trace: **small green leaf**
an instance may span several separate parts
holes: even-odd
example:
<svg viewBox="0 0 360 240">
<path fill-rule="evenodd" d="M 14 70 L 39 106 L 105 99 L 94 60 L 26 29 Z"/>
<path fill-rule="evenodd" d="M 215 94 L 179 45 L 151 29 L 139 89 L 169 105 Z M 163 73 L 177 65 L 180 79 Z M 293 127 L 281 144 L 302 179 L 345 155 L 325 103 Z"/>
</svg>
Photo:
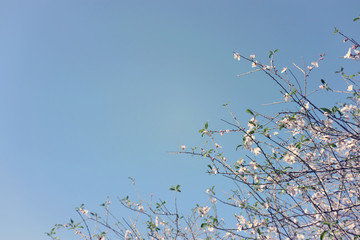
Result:
<svg viewBox="0 0 360 240">
<path fill-rule="evenodd" d="M 326 230 L 322 232 L 320 236 L 320 240 L 323 240 L 325 236 L 325 235 L 328 231 L 326 231 Z"/>
<path fill-rule="evenodd" d="M 331 114 L 331 111 L 329 109 L 325 108 L 319 108 L 322 110 L 327 113 Z"/>
<path fill-rule="evenodd" d="M 249 109 L 247 109 L 246 112 L 252 115 L 254 115 L 254 113 Z"/>
<path fill-rule="evenodd" d="M 277 49 L 273 51 L 269 51 L 269 58 L 270 58 L 279 50 Z"/>
<path fill-rule="evenodd" d="M 231 102 L 228 102 L 225 104 L 222 105 L 225 106 L 225 107 L 229 105 L 228 104 Z"/>
<path fill-rule="evenodd" d="M 206 122 L 205 125 L 205 129 L 209 128 L 208 127 L 208 122 Z"/>
<path fill-rule="evenodd" d="M 172 187 L 168 190 L 179 192 L 181 192 L 180 189 L 180 185 L 178 185 L 176 187 L 174 186 L 170 186 Z"/>
<path fill-rule="evenodd" d="M 359 20 L 360 18 L 360 17 L 355 18 L 353 20 L 354 22 Z"/>
<path fill-rule="evenodd" d="M 202 223 L 201 226 L 201 228 L 204 228 L 208 226 L 208 224 L 206 223 Z"/>
<path fill-rule="evenodd" d="M 334 34 L 335 34 L 340 31 L 335 27 L 334 28 Z"/>
<path fill-rule="evenodd" d="M 324 222 L 322 223 L 330 227 L 332 225 L 328 222 Z"/>
</svg>

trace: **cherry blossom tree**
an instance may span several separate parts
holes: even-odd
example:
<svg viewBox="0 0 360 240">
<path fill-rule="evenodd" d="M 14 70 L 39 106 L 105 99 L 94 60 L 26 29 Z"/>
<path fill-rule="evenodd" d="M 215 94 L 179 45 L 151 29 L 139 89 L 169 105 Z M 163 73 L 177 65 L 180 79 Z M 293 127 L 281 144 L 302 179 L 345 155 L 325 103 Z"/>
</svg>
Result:
<svg viewBox="0 0 360 240">
<path fill-rule="evenodd" d="M 326 54 L 320 54 L 318 59 L 312 62 L 304 69 L 295 64 L 287 67 L 279 67 L 274 63 L 277 50 L 269 52 L 269 63 L 263 63 L 253 55 L 246 57 L 234 51 L 234 60 L 248 62 L 252 70 L 238 76 L 245 76 L 252 73 L 264 74 L 278 86 L 288 110 L 280 111 L 274 115 L 262 114 L 250 109 L 245 111 L 251 116 L 246 125 L 242 125 L 228 104 L 224 105 L 231 117 L 232 121 L 223 120 L 228 130 L 210 129 L 208 122 L 199 132 L 208 143 L 202 147 L 188 149 L 182 144 L 180 153 L 206 158 L 209 163 L 208 173 L 227 178 L 233 185 L 232 191 L 226 196 L 218 195 L 214 187 L 205 190 L 210 199 L 205 203 L 194 208 L 188 216 L 181 215 L 178 209 L 177 196 L 181 191 L 179 185 L 169 188 L 175 195 L 173 208 L 164 201 L 147 201 L 140 198 L 136 202 L 128 198 L 119 199 L 120 204 L 133 211 L 132 219 L 118 219 L 110 210 L 110 199 L 101 205 L 106 212 L 101 216 L 85 209 L 83 205 L 76 210 L 79 216 L 78 222 L 72 220 L 67 224 L 57 224 L 47 235 L 53 239 L 58 239 L 55 233 L 60 228 L 72 229 L 80 238 L 93 240 L 116 239 L 346 239 L 356 239 L 360 237 L 360 112 L 359 72 L 355 74 L 345 72 L 343 68 L 336 72 L 347 85 L 346 89 L 335 89 L 322 79 L 317 89 L 311 89 L 307 84 L 313 72 L 319 68 L 319 63 L 324 60 Z M 240 134 L 242 141 L 233 146 L 243 157 L 239 159 L 233 159 L 222 152 L 218 140 L 226 134 Z M 341 36 L 345 44 L 351 44 L 347 52 L 340 61 L 360 61 L 359 43 L 335 28 L 335 33 Z M 342 102 L 332 106 L 322 107 L 314 103 L 313 98 L 320 90 L 343 97 Z M 217 209 L 219 205 L 228 208 L 233 214 L 225 219 Z"/>
</svg>

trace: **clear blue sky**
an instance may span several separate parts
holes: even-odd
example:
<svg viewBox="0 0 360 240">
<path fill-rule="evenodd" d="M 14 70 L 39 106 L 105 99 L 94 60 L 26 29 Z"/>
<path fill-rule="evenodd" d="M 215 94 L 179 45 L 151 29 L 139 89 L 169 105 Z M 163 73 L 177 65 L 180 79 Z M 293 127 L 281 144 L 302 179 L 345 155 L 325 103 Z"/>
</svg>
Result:
<svg viewBox="0 0 360 240">
<path fill-rule="evenodd" d="M 200 145 L 204 141 L 197 132 L 207 120 L 213 126 L 226 129 L 220 118 L 230 119 L 221 105 L 230 101 L 233 110 L 246 120 L 249 116 L 244 113 L 246 108 L 266 109 L 260 104 L 281 100 L 276 86 L 261 74 L 238 79 L 236 75 L 250 69 L 246 63 L 234 61 L 232 52 L 236 51 L 246 55 L 253 54 L 266 62 L 268 50 L 279 49 L 278 62 L 285 66 L 295 62 L 302 64 L 316 60 L 321 52 L 328 54 L 312 84 L 318 87 L 320 78 L 326 78 L 331 82 L 339 65 L 339 56 L 343 56 L 348 48 L 339 37 L 332 34 L 335 25 L 346 33 L 359 34 L 359 24 L 351 21 L 360 14 L 359 1 L 233 1 L 192 1 L 52 0 L 0 0 L 0 231 L 0 238 L 10 240 L 31 240 L 48 239 L 43 233 L 57 223 L 63 223 L 75 215 L 73 209 L 83 203 L 90 208 L 96 207 L 109 196 L 113 199 L 133 193 L 128 177 L 134 177 L 140 190 L 146 198 L 152 191 L 155 195 L 171 199 L 168 189 L 172 185 L 180 184 L 183 190 L 180 199 L 185 209 L 189 209 L 206 198 L 204 191 L 216 181 L 205 174 L 205 160 L 181 155 L 171 155 L 167 151 L 180 150 L 180 145 L 193 146 Z"/>
</svg>

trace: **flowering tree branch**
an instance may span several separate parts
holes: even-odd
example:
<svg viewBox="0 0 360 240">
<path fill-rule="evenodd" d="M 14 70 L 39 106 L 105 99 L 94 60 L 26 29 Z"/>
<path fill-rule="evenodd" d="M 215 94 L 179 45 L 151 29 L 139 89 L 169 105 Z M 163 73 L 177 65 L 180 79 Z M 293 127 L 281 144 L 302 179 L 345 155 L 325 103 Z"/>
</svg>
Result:
<svg viewBox="0 0 360 240">
<path fill-rule="evenodd" d="M 57 239 L 55 231 L 60 228 L 71 229 L 82 238 L 102 240 L 106 238 L 135 239 L 268 239 L 360 239 L 360 89 L 360 73 L 347 75 L 343 68 L 337 72 L 348 86 L 346 91 L 333 89 L 322 79 L 318 89 L 310 89 L 307 83 L 313 71 L 319 67 L 319 63 L 324 60 L 325 54 L 321 54 L 317 60 L 302 69 L 293 62 L 294 71 L 289 67 L 278 68 L 274 61 L 278 49 L 269 52 L 269 65 L 265 64 L 256 59 L 254 54 L 246 57 L 234 51 L 234 60 L 246 60 L 253 70 L 237 75 L 242 77 L 248 74 L 262 73 L 279 86 L 284 101 L 278 103 L 292 103 L 289 110 L 282 111 L 270 116 L 248 109 L 247 113 L 252 116 L 245 126 L 241 124 L 236 115 L 231 110 L 228 104 L 224 104 L 230 115 L 232 120 L 222 120 L 229 129 L 210 129 L 208 123 L 198 132 L 207 139 L 203 147 L 197 147 L 187 150 L 185 145 L 180 146 L 182 150 L 174 153 L 186 154 L 206 159 L 209 163 L 208 173 L 225 177 L 233 184 L 233 189 L 223 197 L 217 195 L 214 187 L 205 190 L 210 199 L 204 204 L 196 206 L 187 217 L 179 213 L 177 195 L 181 192 L 180 185 L 170 187 L 174 194 L 174 207 L 168 207 L 166 201 L 150 202 L 143 201 L 138 193 L 138 202 L 126 197 L 118 201 L 135 216 L 129 220 L 119 221 L 109 209 L 109 199 L 103 205 L 106 219 L 81 207 L 76 210 L 80 216 L 80 222 L 76 223 L 71 219 L 69 223 L 56 225 L 47 235 L 53 239 Z M 318 106 L 312 99 L 319 91 L 327 91 L 331 94 L 339 93 L 344 97 L 343 102 L 329 107 Z M 234 154 L 225 154 L 218 140 L 227 134 L 238 134 L 242 140 L 233 146 L 242 158 L 234 158 Z M 358 61 L 360 57 L 359 43 L 336 29 L 336 33 L 344 38 L 344 43 L 349 41 L 352 46 L 343 58 Z M 224 215 L 225 221 L 217 210 L 217 205 L 230 210 L 231 216 Z M 295 71 L 299 71 L 303 78 L 304 84 L 299 81 Z M 90 232 L 89 222 L 95 223 L 94 233 Z"/>
</svg>

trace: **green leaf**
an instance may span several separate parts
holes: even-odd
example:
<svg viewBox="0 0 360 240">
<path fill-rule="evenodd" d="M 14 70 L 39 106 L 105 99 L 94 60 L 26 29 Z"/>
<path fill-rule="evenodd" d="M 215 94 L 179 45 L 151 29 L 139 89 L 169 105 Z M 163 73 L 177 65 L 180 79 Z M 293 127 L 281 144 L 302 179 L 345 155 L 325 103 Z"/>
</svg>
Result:
<svg viewBox="0 0 360 240">
<path fill-rule="evenodd" d="M 209 128 L 208 127 L 208 122 L 206 122 L 205 125 L 205 129 Z"/>
<path fill-rule="evenodd" d="M 254 113 L 249 109 L 247 109 L 246 112 L 254 116 Z"/>
<path fill-rule="evenodd" d="M 320 236 L 320 240 L 323 240 L 325 236 L 325 235 L 328 231 L 326 231 L 326 230 L 322 232 Z"/>
<path fill-rule="evenodd" d="M 329 109 L 325 108 L 319 108 L 322 110 L 327 113 L 331 114 L 332 113 Z"/>
<path fill-rule="evenodd" d="M 222 105 L 225 106 L 225 107 L 229 105 L 230 102 L 228 102 L 225 104 Z"/>
<path fill-rule="evenodd" d="M 269 58 L 270 58 L 279 50 L 277 49 L 273 51 L 269 51 Z"/>
<path fill-rule="evenodd" d="M 208 226 L 208 224 L 206 223 L 202 223 L 201 226 L 201 228 L 204 228 Z"/>
<path fill-rule="evenodd" d="M 335 27 L 334 28 L 334 34 L 335 34 L 340 31 Z"/>
<path fill-rule="evenodd" d="M 180 189 L 180 185 L 178 185 L 176 187 L 174 186 L 170 186 L 172 187 L 168 190 L 179 192 L 181 192 Z"/>
<path fill-rule="evenodd" d="M 354 22 L 359 20 L 360 18 L 360 17 L 355 18 L 353 20 Z"/>
<path fill-rule="evenodd" d="M 330 227 L 332 225 L 328 222 L 321 222 L 324 224 Z"/>
</svg>

